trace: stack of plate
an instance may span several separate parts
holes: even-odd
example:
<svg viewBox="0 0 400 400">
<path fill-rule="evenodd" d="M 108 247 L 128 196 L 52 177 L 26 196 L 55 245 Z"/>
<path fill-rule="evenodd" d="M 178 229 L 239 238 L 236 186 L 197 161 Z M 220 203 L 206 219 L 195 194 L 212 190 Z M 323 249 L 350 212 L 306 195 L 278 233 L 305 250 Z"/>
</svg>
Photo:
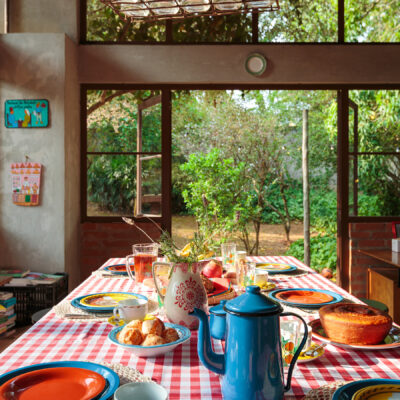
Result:
<svg viewBox="0 0 400 400">
<path fill-rule="evenodd" d="M 370 379 L 366 380 L 362 380 L 348 383 L 335 391 L 331 400 L 387 400 L 392 399 L 392 400 L 400 398 L 400 380 L 384 379 Z"/>
<path fill-rule="evenodd" d="M 0 398 L 5 399 L 14 399 L 22 398 L 26 400 L 67 400 L 71 399 L 90 400 L 105 400 L 110 398 L 118 388 L 120 383 L 119 376 L 111 369 L 99 364 L 89 362 L 73 361 L 59 361 L 32 365 L 17 369 L 6 373 L 0 376 Z"/>
<path fill-rule="evenodd" d="M 71 301 L 71 305 L 86 312 L 91 313 L 101 313 L 103 314 L 112 313 L 118 302 L 125 299 L 134 298 L 139 298 L 143 299 L 148 300 L 147 297 L 140 294 L 123 292 L 104 292 L 102 293 L 98 293 L 87 295 L 81 296 L 76 298 Z"/>
</svg>

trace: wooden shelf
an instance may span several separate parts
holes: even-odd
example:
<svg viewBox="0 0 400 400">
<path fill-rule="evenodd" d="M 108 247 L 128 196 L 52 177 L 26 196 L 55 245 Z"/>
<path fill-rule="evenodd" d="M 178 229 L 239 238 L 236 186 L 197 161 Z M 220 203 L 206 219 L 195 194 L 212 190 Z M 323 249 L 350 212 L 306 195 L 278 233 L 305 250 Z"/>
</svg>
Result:
<svg viewBox="0 0 400 400">
<path fill-rule="evenodd" d="M 377 300 L 387 305 L 389 310 L 388 312 L 396 323 L 400 323 L 400 306 L 399 302 L 400 296 L 400 291 L 398 277 L 398 270 L 392 267 L 384 268 L 378 268 L 370 267 L 368 270 L 368 288 L 367 292 L 369 299 Z"/>
</svg>

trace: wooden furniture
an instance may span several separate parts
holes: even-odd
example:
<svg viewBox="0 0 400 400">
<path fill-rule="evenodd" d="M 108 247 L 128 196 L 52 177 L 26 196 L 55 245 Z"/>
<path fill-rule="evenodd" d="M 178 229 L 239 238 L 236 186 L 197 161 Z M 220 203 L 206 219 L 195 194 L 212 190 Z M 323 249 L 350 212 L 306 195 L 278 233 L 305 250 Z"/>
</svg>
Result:
<svg viewBox="0 0 400 400">
<path fill-rule="evenodd" d="M 400 253 L 394 252 L 390 250 L 359 250 L 359 252 L 383 263 L 388 264 L 388 267 L 368 267 L 367 292 L 367 298 L 377 300 L 387 305 L 389 309 L 389 313 L 396 323 L 400 323 Z"/>
</svg>

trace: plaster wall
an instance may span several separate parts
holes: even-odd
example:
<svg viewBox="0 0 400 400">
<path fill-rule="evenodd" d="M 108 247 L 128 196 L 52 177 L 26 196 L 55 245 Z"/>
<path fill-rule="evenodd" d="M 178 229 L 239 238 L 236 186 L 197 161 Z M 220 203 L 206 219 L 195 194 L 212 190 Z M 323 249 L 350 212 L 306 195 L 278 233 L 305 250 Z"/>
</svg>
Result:
<svg viewBox="0 0 400 400">
<path fill-rule="evenodd" d="M 66 33 L 70 38 L 76 42 L 78 41 L 78 20 L 79 0 L 11 0 L 8 5 L 9 9 L 9 33 Z"/>
<path fill-rule="evenodd" d="M 66 263 L 70 264 L 78 262 L 71 235 L 76 234 L 77 214 L 70 206 L 70 202 L 76 202 L 77 189 L 70 189 L 78 180 L 65 170 L 66 156 L 66 147 L 78 136 L 76 107 L 77 88 L 72 87 L 65 88 L 66 74 L 71 83 L 76 81 L 74 50 L 63 34 L 9 34 L 0 36 L 0 50 L 2 57 L 0 68 L 0 105 L 9 99 L 45 99 L 49 101 L 50 123 L 48 128 L 23 129 L 9 129 L 4 127 L 4 119 L 0 126 L 0 266 L 26 267 L 34 271 L 49 272 L 61 272 L 69 269 Z M 25 161 L 27 155 L 30 161 L 43 163 L 40 207 L 23 207 L 12 204 L 10 163 Z M 77 163 L 72 160 L 78 151 L 76 143 L 68 159 L 72 168 L 78 168 Z M 66 71 L 66 46 L 70 61 Z M 65 183 L 66 178 L 70 179 L 67 186 Z M 65 196 L 68 189 L 69 195 Z"/>
<path fill-rule="evenodd" d="M 64 115 L 65 120 L 64 135 L 65 175 L 65 201 L 64 205 L 65 217 L 65 270 L 69 275 L 69 287 L 72 288 L 79 284 L 81 275 L 79 262 L 80 258 L 80 249 L 81 245 L 80 240 L 80 95 L 78 79 L 77 45 L 69 38 L 65 36 L 65 82 Z"/>
</svg>

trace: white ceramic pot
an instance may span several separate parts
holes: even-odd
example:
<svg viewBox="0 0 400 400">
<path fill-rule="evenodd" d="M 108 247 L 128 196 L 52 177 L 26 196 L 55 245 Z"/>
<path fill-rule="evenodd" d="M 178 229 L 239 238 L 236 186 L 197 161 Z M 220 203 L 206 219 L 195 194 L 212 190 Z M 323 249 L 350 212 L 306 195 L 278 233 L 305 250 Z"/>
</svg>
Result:
<svg viewBox="0 0 400 400">
<path fill-rule="evenodd" d="M 207 312 L 208 308 L 208 300 L 206 292 L 200 276 L 201 269 L 205 262 L 194 263 L 190 266 L 184 263 L 178 264 L 174 264 L 162 262 L 153 262 L 153 277 L 158 294 L 163 301 L 165 313 L 169 321 L 175 324 L 186 326 L 190 329 L 198 329 L 199 321 L 196 317 L 189 315 L 195 307 Z M 156 279 L 157 268 L 162 265 L 168 265 L 173 268 L 173 273 L 164 296 L 161 292 Z"/>
</svg>

